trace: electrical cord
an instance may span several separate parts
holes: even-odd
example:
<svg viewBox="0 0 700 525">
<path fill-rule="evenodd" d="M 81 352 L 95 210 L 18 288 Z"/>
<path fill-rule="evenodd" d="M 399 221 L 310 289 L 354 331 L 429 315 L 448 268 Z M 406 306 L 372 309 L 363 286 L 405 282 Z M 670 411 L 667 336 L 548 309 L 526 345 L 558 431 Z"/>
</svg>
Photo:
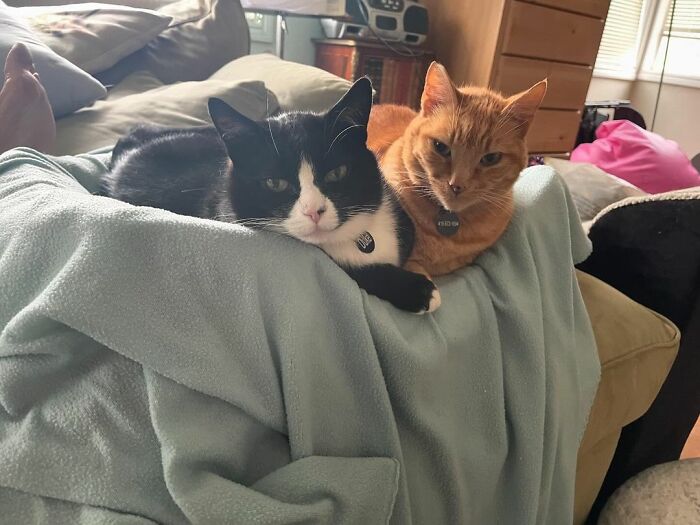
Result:
<svg viewBox="0 0 700 525">
<path fill-rule="evenodd" d="M 673 25 L 676 5 L 676 0 L 672 0 L 671 15 L 669 25 L 669 31 L 667 39 L 659 82 L 659 86 L 657 93 L 651 127 L 651 131 L 654 131 L 658 108 L 659 106 L 662 87 L 665 74 L 666 64 L 668 56 L 671 38 L 672 38 Z"/>
<path fill-rule="evenodd" d="M 426 54 L 425 51 L 420 50 L 416 51 L 410 48 L 402 42 L 396 42 L 405 49 L 404 50 L 400 50 L 394 47 L 384 38 L 375 31 L 371 26 L 369 20 L 369 16 L 367 9 L 362 0 L 355 0 L 358 4 L 361 15 L 368 29 L 372 34 L 376 38 L 388 49 L 392 52 L 400 56 L 414 58 L 422 56 Z"/>
</svg>

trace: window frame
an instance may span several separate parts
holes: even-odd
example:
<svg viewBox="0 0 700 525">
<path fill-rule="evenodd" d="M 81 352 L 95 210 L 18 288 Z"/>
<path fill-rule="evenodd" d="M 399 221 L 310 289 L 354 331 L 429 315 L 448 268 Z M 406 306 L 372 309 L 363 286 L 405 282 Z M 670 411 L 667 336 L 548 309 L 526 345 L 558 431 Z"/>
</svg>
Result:
<svg viewBox="0 0 700 525">
<path fill-rule="evenodd" d="M 640 18 L 640 24 L 641 30 L 636 43 L 635 61 L 633 69 L 625 71 L 603 68 L 594 68 L 593 73 L 593 77 L 615 79 L 632 81 L 637 80 L 645 53 L 647 44 L 653 25 L 659 3 L 665 0 L 643 0 L 642 10 Z"/>
<path fill-rule="evenodd" d="M 661 44 L 668 9 L 672 0 L 655 0 L 656 6 L 653 18 L 653 23 L 643 51 L 637 74 L 637 79 L 645 81 L 660 82 L 662 73 L 653 69 L 653 64 Z M 674 73 L 664 72 L 663 79 L 664 83 L 689 87 L 700 88 L 700 70 L 697 74 L 687 75 L 679 75 Z"/>
</svg>

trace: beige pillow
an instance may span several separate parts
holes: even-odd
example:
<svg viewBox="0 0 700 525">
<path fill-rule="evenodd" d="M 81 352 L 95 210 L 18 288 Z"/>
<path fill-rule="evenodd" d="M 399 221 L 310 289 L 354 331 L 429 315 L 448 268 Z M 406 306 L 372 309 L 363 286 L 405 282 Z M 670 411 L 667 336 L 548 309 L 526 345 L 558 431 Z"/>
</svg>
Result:
<svg viewBox="0 0 700 525">
<path fill-rule="evenodd" d="M 263 81 L 268 89 L 275 94 L 282 110 L 304 110 L 318 112 L 325 111 L 334 105 L 350 87 L 350 82 L 318 68 L 282 60 L 275 56 L 268 54 L 257 54 L 240 58 L 224 66 L 211 76 L 212 79 L 240 80 L 247 79 L 254 79 Z"/>
<path fill-rule="evenodd" d="M 57 122 L 57 139 L 53 154 L 68 155 L 82 153 L 106 146 L 114 145 L 119 138 L 133 127 L 140 124 L 149 124 L 178 127 L 190 127 L 210 124 L 207 102 L 210 97 L 217 97 L 226 101 L 243 114 L 254 120 L 262 120 L 268 112 L 276 112 L 278 105 L 274 95 L 268 92 L 262 82 L 253 81 L 230 82 L 218 80 L 180 83 L 158 87 L 142 93 L 126 94 L 144 83 L 153 85 L 154 80 L 143 73 L 137 73 L 122 82 L 124 93 L 115 99 L 109 98 Z"/>
<path fill-rule="evenodd" d="M 95 74 L 110 68 L 120 60 L 140 49 L 165 29 L 170 23 L 172 17 L 151 10 L 99 3 L 87 3 L 56 6 L 22 7 L 17 10 L 32 28 L 39 39 L 55 52 L 88 73 Z"/>
</svg>

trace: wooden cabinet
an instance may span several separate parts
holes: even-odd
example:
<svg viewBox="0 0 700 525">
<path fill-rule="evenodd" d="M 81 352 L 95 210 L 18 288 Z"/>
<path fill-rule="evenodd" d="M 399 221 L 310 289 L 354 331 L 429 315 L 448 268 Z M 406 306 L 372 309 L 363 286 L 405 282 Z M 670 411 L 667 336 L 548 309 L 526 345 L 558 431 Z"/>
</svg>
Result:
<svg viewBox="0 0 700 525">
<path fill-rule="evenodd" d="M 528 147 L 532 153 L 560 154 L 569 152 L 574 144 L 599 45 L 610 0 L 422 0 L 430 12 L 430 31 L 428 44 L 435 52 L 437 59 L 445 65 L 457 84 L 487 85 L 508 95 L 522 91 L 545 77 L 549 79 L 548 92 L 528 135 Z"/>
<path fill-rule="evenodd" d="M 408 105 L 416 109 L 420 106 L 420 98 L 427 69 L 431 61 L 435 58 L 433 54 L 419 48 L 412 48 L 411 54 L 405 53 L 401 56 L 380 43 L 370 41 L 354 40 L 325 39 L 313 41 L 316 47 L 316 66 L 351 81 L 366 75 L 371 79 L 376 94 L 374 102 Z"/>
</svg>

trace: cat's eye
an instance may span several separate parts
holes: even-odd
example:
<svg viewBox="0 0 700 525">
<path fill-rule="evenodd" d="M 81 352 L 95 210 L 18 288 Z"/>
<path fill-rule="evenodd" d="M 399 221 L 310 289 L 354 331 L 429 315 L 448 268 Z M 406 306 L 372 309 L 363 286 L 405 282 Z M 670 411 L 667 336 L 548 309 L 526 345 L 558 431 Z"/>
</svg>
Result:
<svg viewBox="0 0 700 525">
<path fill-rule="evenodd" d="M 344 178 L 347 174 L 347 167 L 344 165 L 342 165 L 330 171 L 326 174 L 324 178 L 325 182 L 337 182 Z"/>
<path fill-rule="evenodd" d="M 480 160 L 480 164 L 485 167 L 492 166 L 499 163 L 502 158 L 502 154 L 499 152 L 491 152 L 484 155 Z"/>
<path fill-rule="evenodd" d="M 266 188 L 274 192 L 283 192 L 290 186 L 287 180 L 276 178 L 268 178 L 264 180 L 264 182 Z"/>
<path fill-rule="evenodd" d="M 450 147 L 444 143 L 438 140 L 433 140 L 433 146 L 436 152 L 442 156 L 448 158 L 446 157 L 450 157 L 451 153 Z"/>
</svg>

